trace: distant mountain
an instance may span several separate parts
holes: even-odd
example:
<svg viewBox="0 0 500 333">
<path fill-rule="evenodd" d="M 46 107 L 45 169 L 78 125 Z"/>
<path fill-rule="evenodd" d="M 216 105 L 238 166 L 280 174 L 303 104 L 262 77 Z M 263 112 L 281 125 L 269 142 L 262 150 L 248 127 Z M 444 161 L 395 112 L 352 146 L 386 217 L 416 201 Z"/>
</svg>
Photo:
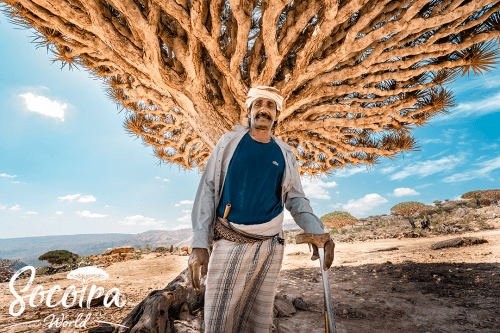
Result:
<svg viewBox="0 0 500 333">
<path fill-rule="evenodd" d="M 40 267 L 49 265 L 46 261 L 39 261 L 38 257 L 49 251 L 56 250 L 67 250 L 81 256 L 101 253 L 108 248 L 119 246 L 132 246 L 145 248 L 146 244 L 150 245 L 152 249 L 162 246 L 167 247 L 171 245 L 178 247 L 189 244 L 192 236 L 192 228 L 176 230 L 151 230 L 137 234 L 121 234 L 117 233 L 97 234 L 87 234 L 29 237 L 4 239 L 0 239 L 0 258 L 13 259 L 21 259 L 23 266 L 30 265 L 36 267 Z M 283 229 L 287 230 L 300 228 L 292 219 L 288 220 L 284 220 Z"/>
<path fill-rule="evenodd" d="M 81 256 L 100 253 L 109 247 L 113 247 L 119 245 L 123 239 L 127 238 L 134 235 L 128 234 L 108 233 L 106 234 L 88 234 L 66 235 L 31 237 L 0 239 L 0 258 L 13 259 L 21 259 L 22 262 L 35 267 L 39 267 L 48 265 L 47 261 L 39 261 L 38 257 L 47 252 L 53 250 L 60 250 L 64 249 L 77 254 Z"/>
</svg>

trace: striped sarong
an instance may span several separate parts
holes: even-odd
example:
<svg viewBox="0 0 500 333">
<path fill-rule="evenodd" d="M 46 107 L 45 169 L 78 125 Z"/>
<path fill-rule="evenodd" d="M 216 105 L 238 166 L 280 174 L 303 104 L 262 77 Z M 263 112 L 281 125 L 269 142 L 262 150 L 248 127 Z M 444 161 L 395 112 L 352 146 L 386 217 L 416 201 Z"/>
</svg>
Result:
<svg viewBox="0 0 500 333">
<path fill-rule="evenodd" d="M 272 240 L 253 243 L 235 243 L 223 239 L 214 243 L 209 263 L 206 284 L 204 313 L 205 333 L 269 333 L 272 325 L 274 301 L 277 285 L 277 281 L 282 264 L 284 252 L 284 246 Z M 278 233 L 283 237 L 282 228 L 283 212 L 269 222 L 256 225 L 247 225 L 231 224 L 236 228 L 249 233 L 268 236 Z"/>
</svg>

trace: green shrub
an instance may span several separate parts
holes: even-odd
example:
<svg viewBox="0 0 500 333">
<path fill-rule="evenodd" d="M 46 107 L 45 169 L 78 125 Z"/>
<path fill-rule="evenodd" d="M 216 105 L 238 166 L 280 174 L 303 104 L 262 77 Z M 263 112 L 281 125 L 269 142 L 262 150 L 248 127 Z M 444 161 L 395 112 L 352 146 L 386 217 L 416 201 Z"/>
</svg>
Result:
<svg viewBox="0 0 500 333">
<path fill-rule="evenodd" d="M 153 252 L 168 252 L 169 250 L 169 248 L 165 247 L 158 247 L 154 249 Z"/>
<path fill-rule="evenodd" d="M 72 263 L 74 262 L 78 259 L 79 255 L 66 250 L 54 250 L 46 253 L 42 255 L 37 259 L 40 260 L 45 260 L 49 262 L 51 264 L 57 264 L 59 265 L 67 263 Z"/>
<path fill-rule="evenodd" d="M 338 229 L 337 228 L 333 228 L 329 233 L 330 235 L 337 234 L 338 234 Z"/>
</svg>

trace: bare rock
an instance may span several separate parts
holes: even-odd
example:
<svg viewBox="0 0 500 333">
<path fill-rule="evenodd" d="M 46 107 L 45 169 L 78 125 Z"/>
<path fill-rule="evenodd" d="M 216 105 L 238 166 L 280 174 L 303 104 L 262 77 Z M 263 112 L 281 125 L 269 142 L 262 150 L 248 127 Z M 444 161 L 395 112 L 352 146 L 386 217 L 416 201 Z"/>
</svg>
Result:
<svg viewBox="0 0 500 333">
<path fill-rule="evenodd" d="M 185 252 L 183 251 L 188 252 L 189 247 L 186 245 L 185 245 L 181 247 L 181 251 L 183 252 Z"/>
<path fill-rule="evenodd" d="M 296 313 L 296 310 L 293 304 L 287 297 L 281 296 L 275 296 L 274 307 L 277 311 L 278 312 L 277 317 L 288 317 L 291 315 Z"/>
<path fill-rule="evenodd" d="M 120 254 L 124 253 L 137 252 L 138 250 L 131 246 L 120 246 L 122 247 L 109 248 L 105 250 L 102 254 L 103 255 Z"/>
<path fill-rule="evenodd" d="M 469 213 L 469 208 L 459 208 L 455 213 L 455 218 L 462 218 Z"/>
<path fill-rule="evenodd" d="M 308 311 L 310 307 L 310 304 L 305 301 L 304 301 L 302 297 L 298 297 L 293 300 L 293 304 L 295 308 L 299 310 Z"/>
</svg>

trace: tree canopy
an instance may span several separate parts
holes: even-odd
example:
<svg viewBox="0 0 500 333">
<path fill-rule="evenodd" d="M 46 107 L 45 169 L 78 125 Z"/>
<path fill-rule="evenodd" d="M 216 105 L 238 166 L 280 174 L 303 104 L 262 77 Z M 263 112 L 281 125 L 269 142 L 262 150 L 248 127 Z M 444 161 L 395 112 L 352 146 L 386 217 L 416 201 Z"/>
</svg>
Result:
<svg viewBox="0 0 500 333">
<path fill-rule="evenodd" d="M 406 202 L 400 203 L 392 207 L 390 210 L 395 213 L 410 217 L 414 214 L 421 211 L 422 210 L 427 210 L 426 206 L 422 203 L 413 201 L 411 202 Z"/>
<path fill-rule="evenodd" d="M 348 225 L 351 225 L 357 222 L 358 220 L 353 216 L 350 213 L 342 211 L 336 211 L 323 215 L 320 219 L 324 224 L 332 226 L 336 228 L 342 228 Z"/>
<path fill-rule="evenodd" d="M 417 140 L 410 134 L 413 128 L 426 125 L 436 115 L 446 113 L 454 106 L 454 96 L 445 86 L 461 76 L 490 70 L 500 55 L 494 47 L 500 34 L 500 2 L 488 0 L 302 0 L 267 1 L 257 0 L 160 0 L 0 0 L 4 12 L 14 24 L 34 30 L 36 36 L 34 42 L 50 51 L 63 66 L 83 68 L 104 83 L 109 97 L 128 112 L 124 124 L 126 132 L 141 138 L 145 145 L 152 146 L 161 163 L 173 163 L 188 169 L 203 166 L 219 138 L 236 124 L 246 124 L 245 98 L 250 87 L 269 85 L 280 89 L 285 99 L 283 111 L 278 114 L 274 134 L 289 144 L 296 153 L 300 172 L 314 175 L 365 164 L 374 166 L 382 157 L 393 158 L 404 152 L 418 149 Z"/>
<path fill-rule="evenodd" d="M 79 258 L 78 254 L 76 254 L 66 250 L 54 250 L 46 253 L 42 255 L 37 259 L 40 260 L 45 260 L 49 262 L 51 264 L 62 264 L 68 262 L 72 262 Z"/>
</svg>

